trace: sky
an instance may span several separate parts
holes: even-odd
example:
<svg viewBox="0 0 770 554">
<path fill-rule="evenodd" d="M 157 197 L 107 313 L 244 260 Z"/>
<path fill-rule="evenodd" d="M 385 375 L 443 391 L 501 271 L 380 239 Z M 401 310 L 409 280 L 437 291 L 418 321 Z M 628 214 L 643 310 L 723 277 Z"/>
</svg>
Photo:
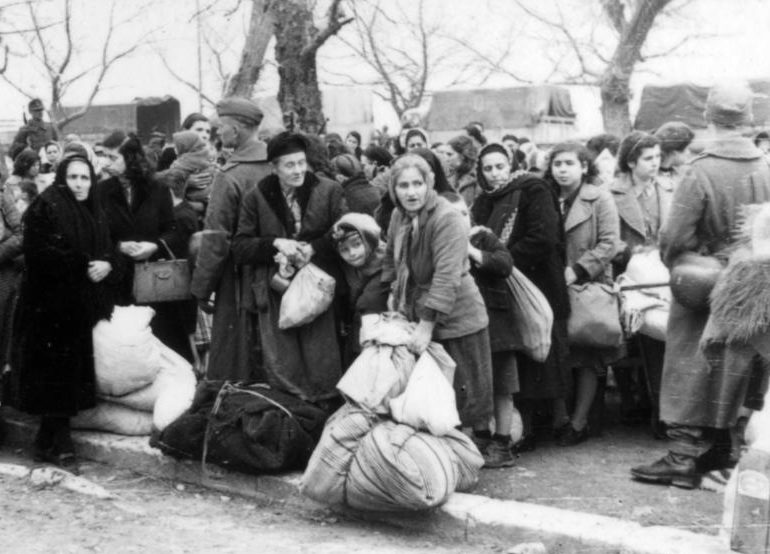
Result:
<svg viewBox="0 0 770 554">
<path fill-rule="evenodd" d="M 707 84 L 731 79 L 770 78 L 770 0 L 673 0 L 672 5 L 685 5 L 678 15 L 662 19 L 650 37 L 650 48 L 660 50 L 689 36 L 693 38 L 675 55 L 646 61 L 631 83 L 637 94 L 643 84 L 665 84 L 686 81 Z M 198 95 L 172 75 L 167 66 L 187 81 L 197 81 L 197 30 L 194 0 L 157 0 L 143 3 L 118 1 L 114 19 L 120 23 L 113 33 L 113 53 L 141 41 L 138 50 L 111 68 L 94 103 L 124 103 L 135 97 L 171 94 L 181 100 L 183 115 L 199 108 Z M 513 53 L 506 61 L 507 67 L 534 82 L 547 78 L 553 66 L 551 59 L 558 57 L 551 30 L 523 17 L 520 10 L 509 0 L 426 0 L 427 19 L 448 36 L 458 36 L 491 57 L 511 45 Z M 243 1 L 236 12 L 237 0 L 197 0 L 200 6 L 209 8 L 201 19 L 204 37 L 219 51 L 225 71 L 232 71 L 237 63 L 247 22 L 249 1 Z M 73 0 L 73 33 L 76 41 L 70 70 L 78 72 L 97 65 L 108 24 L 110 3 L 104 0 Z M 349 84 L 348 75 L 362 83 L 373 77 L 370 69 L 352 54 L 344 41 L 355 41 L 355 29 L 349 25 L 338 38 L 331 39 L 319 52 L 319 72 L 324 86 Z M 12 53 L 6 75 L 19 85 L 49 102 L 49 86 L 19 35 L 4 35 Z M 590 0 L 522 0 L 525 4 L 554 18 L 560 7 L 570 25 L 578 29 L 588 29 L 597 14 L 584 8 Z M 0 124 L 17 124 L 26 105 L 26 97 L 0 79 Z M 214 99 L 220 97 L 219 69 L 210 48 L 204 44 L 202 60 L 205 92 Z M 0 12 L 0 32 L 23 28 L 29 17 L 17 0 L 1 0 L 0 6 L 15 5 Z M 450 56 L 431 77 L 430 87 L 442 91 L 455 79 L 462 59 Z M 93 70 L 67 92 L 65 105 L 82 105 L 91 89 Z M 276 94 L 278 82 L 274 65 L 269 63 L 258 86 L 259 94 Z M 41 0 L 41 21 L 55 21 L 64 0 Z M 509 86 L 519 84 L 505 73 L 490 75 L 483 86 Z M 581 38 L 602 49 L 611 40 L 606 31 Z M 387 38 L 391 43 L 409 45 L 408 39 L 397 27 Z M 480 80 L 474 77 L 451 85 L 458 88 L 475 88 Z M 62 55 L 60 36 L 53 38 L 53 57 Z M 406 13 L 415 2 L 401 2 Z M 438 42 L 440 48 L 448 47 L 446 39 Z M 210 105 L 204 103 L 204 111 L 211 111 Z M 567 60 L 567 68 L 576 64 Z"/>
</svg>

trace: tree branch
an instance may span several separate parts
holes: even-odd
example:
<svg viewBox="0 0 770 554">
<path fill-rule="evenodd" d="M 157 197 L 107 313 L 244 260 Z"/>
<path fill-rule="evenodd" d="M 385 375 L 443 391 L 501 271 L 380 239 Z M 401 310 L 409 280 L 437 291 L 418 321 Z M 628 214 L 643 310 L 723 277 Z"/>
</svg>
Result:
<svg viewBox="0 0 770 554">
<path fill-rule="evenodd" d="M 327 40 L 339 32 L 340 29 L 353 21 L 353 17 L 346 17 L 341 8 L 341 0 L 333 0 L 327 13 L 327 23 L 325 27 L 319 31 L 315 37 L 303 51 L 303 56 L 313 55 Z"/>
<path fill-rule="evenodd" d="M 158 51 L 156 52 L 169 73 L 177 80 L 188 87 L 199 95 L 204 100 L 212 105 L 216 105 L 216 101 L 211 98 L 207 95 L 195 84 L 179 75 L 171 66 L 163 54 Z"/>
<path fill-rule="evenodd" d="M 626 27 L 627 23 L 624 12 L 625 10 L 624 4 L 619 0 L 601 0 L 602 7 L 609 20 L 613 27 L 619 35 L 623 33 Z"/>
</svg>

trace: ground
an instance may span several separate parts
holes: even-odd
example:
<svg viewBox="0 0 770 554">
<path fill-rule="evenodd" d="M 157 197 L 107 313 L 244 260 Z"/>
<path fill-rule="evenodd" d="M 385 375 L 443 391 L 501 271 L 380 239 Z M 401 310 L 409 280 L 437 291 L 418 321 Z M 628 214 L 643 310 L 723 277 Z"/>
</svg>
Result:
<svg viewBox="0 0 770 554">
<path fill-rule="evenodd" d="M 354 552 L 381 553 L 483 553 L 506 552 L 508 547 L 494 542 L 449 544 L 435 536 L 345 519 L 327 512 L 309 512 L 257 503 L 253 500 L 226 496 L 200 488 L 147 478 L 94 463 L 84 465 L 84 476 L 118 496 L 116 500 L 102 500 L 67 491 L 57 487 L 38 489 L 17 478 L 0 476 L 0 549 L 5 554 L 153 553 L 282 553 L 349 554 Z M 0 463 L 31 464 L 15 452 L 0 449 Z"/>
</svg>

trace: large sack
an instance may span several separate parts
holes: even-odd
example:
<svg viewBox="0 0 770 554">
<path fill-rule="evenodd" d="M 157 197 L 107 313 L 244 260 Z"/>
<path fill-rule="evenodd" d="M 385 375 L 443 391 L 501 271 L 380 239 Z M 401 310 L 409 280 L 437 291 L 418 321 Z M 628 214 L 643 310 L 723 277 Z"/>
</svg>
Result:
<svg viewBox="0 0 770 554">
<path fill-rule="evenodd" d="M 103 431 L 124 435 L 137 436 L 150 435 L 152 431 L 152 415 L 148 412 L 137 410 L 110 402 L 101 402 L 96 407 L 79 412 L 75 417 L 71 418 L 71 426 L 75 429 L 83 429 Z"/>
<path fill-rule="evenodd" d="M 168 347 L 161 345 L 160 368 L 154 381 L 150 384 L 136 391 L 120 396 L 100 395 L 101 399 L 134 409 L 152 413 L 154 427 L 161 431 L 190 408 L 195 394 L 196 379 L 191 366 L 185 359 Z"/>
<path fill-rule="evenodd" d="M 314 264 L 310 263 L 301 268 L 291 281 L 281 300 L 279 316 L 279 328 L 283 330 L 304 325 L 312 321 L 330 307 L 333 298 L 336 280 Z"/>
<path fill-rule="evenodd" d="M 115 308 L 110 321 L 100 321 L 93 329 L 94 357 L 98 393 L 111 396 L 121 396 L 145 387 L 153 382 L 160 368 L 161 349 L 162 343 L 151 333 L 150 322 L 155 312 L 149 307 L 130 306 Z"/>
<path fill-rule="evenodd" d="M 302 493 L 316 501 L 332 505 L 342 505 L 345 500 L 345 483 L 351 463 L 361 440 L 378 422 L 379 418 L 371 412 L 346 403 L 327 421 L 322 435 L 309 461 L 301 482 L 300 489 Z"/>
<path fill-rule="evenodd" d="M 505 281 L 511 293 L 510 297 L 511 301 L 510 307 L 517 325 L 510 331 L 519 350 L 534 360 L 540 362 L 544 362 L 550 353 L 553 321 L 553 313 L 552 308 L 543 294 L 521 271 L 514 267 L 510 275 Z"/>
<path fill-rule="evenodd" d="M 388 414 L 390 410 L 388 400 L 403 393 L 415 364 L 414 357 L 405 346 L 385 346 L 371 345 L 365 347 L 337 384 L 337 389 L 347 398 L 359 405 L 380 414 Z"/>
<path fill-rule="evenodd" d="M 361 441 L 350 468 L 346 484 L 346 502 L 352 508 L 370 511 L 387 511 L 420 510 L 434 507 L 444 503 L 461 482 L 466 487 L 472 480 L 469 475 L 475 470 L 457 455 L 447 439 L 420 432 L 408 426 L 386 421 L 379 424 Z M 462 475 L 458 468 L 458 463 L 466 463 L 468 474 Z M 476 475 L 483 462 L 479 454 L 477 461 Z"/>
<path fill-rule="evenodd" d="M 151 445 L 174 457 L 202 460 L 205 443 L 207 447 L 206 461 L 247 473 L 255 474 L 304 468 L 322 432 L 327 413 L 314 405 L 288 394 L 260 385 L 236 386 L 220 381 L 204 381 L 199 384 L 190 410 L 173 422 L 151 441 Z"/>
<path fill-rule="evenodd" d="M 458 477 L 457 485 L 454 490 L 462 492 L 470 490 L 477 484 L 479 477 L 479 472 L 482 467 L 484 462 L 483 457 L 474 443 L 466 434 L 456 429 L 441 437 L 451 449 L 455 455 L 453 461 Z"/>
<path fill-rule="evenodd" d="M 394 420 L 420 430 L 425 430 L 436 436 L 442 436 L 448 434 L 461 424 L 457 409 L 455 393 L 451 381 L 442 372 L 430 351 L 427 351 L 420 356 L 416 363 L 403 393 L 389 401 L 391 415 Z"/>
</svg>

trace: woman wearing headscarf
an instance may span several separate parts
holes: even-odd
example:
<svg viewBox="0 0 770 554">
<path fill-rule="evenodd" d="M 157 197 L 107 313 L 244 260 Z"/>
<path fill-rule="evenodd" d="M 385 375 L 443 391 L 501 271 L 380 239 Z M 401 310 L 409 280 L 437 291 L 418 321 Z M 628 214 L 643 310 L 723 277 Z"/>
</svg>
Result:
<svg viewBox="0 0 770 554">
<path fill-rule="evenodd" d="M 567 319 L 569 315 L 569 301 L 564 273 L 566 262 L 564 231 L 556 196 L 550 185 L 540 178 L 529 173 L 515 174 L 509 150 L 503 144 L 491 143 L 480 150 L 476 174 L 482 191 L 472 208 L 473 221 L 492 230 L 509 249 L 515 266 L 544 294 L 554 313 L 551 350 L 545 362 L 537 362 L 520 352 L 517 356 L 520 386 L 516 404 L 521 413 L 524 426 L 524 435 L 517 447 L 519 451 L 533 450 L 535 446 L 532 419 L 536 400 L 552 400 L 554 429 L 562 426 L 567 418 L 563 400 L 568 392 L 569 374 L 566 364 L 567 346 Z"/>
<path fill-rule="evenodd" d="M 333 225 L 346 210 L 342 187 L 334 181 L 319 178 L 309 170 L 306 154 L 309 147 L 308 137 L 300 134 L 285 132 L 276 136 L 268 143 L 267 156 L 273 167 L 273 174 L 263 179 L 244 198 L 232 249 L 236 263 L 253 275 L 252 285 L 241 302 L 257 317 L 267 382 L 272 386 L 310 401 L 326 401 L 337 397 L 336 384 L 343 371 L 334 305 L 304 326 L 282 330 L 277 326 L 282 297 L 281 267 L 275 258 L 298 269 L 311 262 L 335 278 L 338 286 L 344 285 L 340 263 L 329 233 Z"/>
<path fill-rule="evenodd" d="M 454 190 L 450 184 L 445 174 L 441 160 L 428 148 L 417 148 L 411 153 L 421 157 L 427 162 L 433 175 L 432 184 L 434 189 L 438 195 Z M 389 226 L 392 213 L 395 207 L 389 188 L 380 198 L 380 205 L 375 211 L 374 217 L 378 224 L 383 230 L 387 230 Z M 389 181 L 392 179 L 392 175 L 388 171 Z"/>
<path fill-rule="evenodd" d="M 480 292 L 471 274 L 467 248 L 469 228 L 463 217 L 434 187 L 432 169 L 423 157 L 407 153 L 392 165 L 390 195 L 396 208 L 390 221 L 382 278 L 392 288 L 391 308 L 417 324 L 408 348 L 417 355 L 421 355 L 433 340 L 438 341 L 457 364 L 454 385 L 461 424 L 475 430 L 488 429 L 493 407 L 492 394 L 492 372 L 487 313 Z"/>
<path fill-rule="evenodd" d="M 116 130 L 104 140 L 103 145 L 108 162 L 104 170 L 110 177 L 96 185 L 97 193 L 106 214 L 112 240 L 117 244 L 125 262 L 129 267 L 121 285 L 119 304 L 124 305 L 134 304 L 133 289 L 134 269 L 135 263 L 171 258 L 168 244 L 174 240 L 176 223 L 174 218 L 172 197 L 169 189 L 158 182 L 147 161 L 142 146 L 136 137 Z M 156 312 L 151 324 L 153 333 L 165 344 L 192 363 L 193 357 L 189 341 L 185 332 L 176 325 L 176 309 L 174 303 L 161 302 L 149 304 Z"/>
<path fill-rule="evenodd" d="M 407 153 L 412 152 L 417 149 L 425 149 L 429 147 L 428 133 L 424 129 L 418 128 L 411 128 L 403 133 L 403 145 L 404 149 Z"/>
<path fill-rule="evenodd" d="M 471 207 L 479 191 L 475 172 L 478 152 L 473 140 L 468 136 L 461 135 L 449 140 L 446 159 L 447 175 L 450 184 L 463 198 L 467 206 Z"/>
<path fill-rule="evenodd" d="M 96 394 L 92 331 L 98 320 L 110 317 L 114 304 L 114 286 L 120 279 L 120 261 L 109 235 L 109 229 L 93 193 L 95 178 L 92 165 L 84 158 L 74 156 L 63 160 L 59 166 L 54 183 L 38 197 L 26 214 L 23 247 L 26 265 L 21 289 L 12 357 L 11 386 L 3 388 L 11 397 L 10 402 L 21 411 L 42 416 L 39 429 L 34 442 L 35 459 L 51 462 L 73 471 L 78 467 L 70 432 L 70 418 L 80 411 L 95 406 Z"/>
<path fill-rule="evenodd" d="M 208 118 L 202 114 L 198 113 L 190 113 L 182 123 L 182 131 L 194 131 L 206 144 L 210 144 L 211 138 L 211 124 Z M 161 171 L 168 169 L 171 165 L 178 155 L 175 143 L 163 149 L 159 157 L 156 170 Z M 210 158 L 214 153 L 210 150 Z"/>
</svg>

